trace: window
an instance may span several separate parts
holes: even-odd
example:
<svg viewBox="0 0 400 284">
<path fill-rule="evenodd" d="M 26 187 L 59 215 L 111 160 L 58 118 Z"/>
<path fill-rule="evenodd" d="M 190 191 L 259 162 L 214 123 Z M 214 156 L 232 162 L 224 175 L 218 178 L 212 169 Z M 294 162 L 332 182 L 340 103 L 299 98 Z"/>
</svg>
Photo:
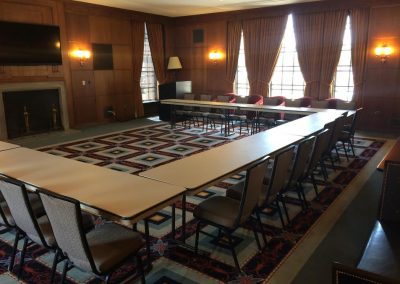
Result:
<svg viewBox="0 0 400 284">
<path fill-rule="evenodd" d="M 340 59 L 337 68 L 334 78 L 332 86 L 332 91 L 333 97 L 347 101 L 352 101 L 354 87 L 353 76 L 351 60 L 351 40 L 350 19 L 349 15 L 347 18 L 345 31 L 344 33 L 343 42 Z"/>
<path fill-rule="evenodd" d="M 147 101 L 158 100 L 157 87 L 157 82 L 153 64 L 151 54 L 150 47 L 148 39 L 147 30 L 145 25 L 144 49 L 142 68 L 141 74 L 140 85 L 142 93 L 142 100 Z"/>
<path fill-rule="evenodd" d="M 241 33 L 240 45 L 239 52 L 238 60 L 238 64 L 235 81 L 234 84 L 234 90 L 237 95 L 244 97 L 248 95 L 249 95 L 249 85 L 246 68 L 245 61 L 244 44 L 243 33 Z"/>
<path fill-rule="evenodd" d="M 296 99 L 304 96 L 305 82 L 299 65 L 293 25 L 292 15 L 289 15 L 288 20 L 283 38 L 280 52 L 276 66 L 270 84 L 270 96 L 284 96 L 289 99 Z"/>
</svg>

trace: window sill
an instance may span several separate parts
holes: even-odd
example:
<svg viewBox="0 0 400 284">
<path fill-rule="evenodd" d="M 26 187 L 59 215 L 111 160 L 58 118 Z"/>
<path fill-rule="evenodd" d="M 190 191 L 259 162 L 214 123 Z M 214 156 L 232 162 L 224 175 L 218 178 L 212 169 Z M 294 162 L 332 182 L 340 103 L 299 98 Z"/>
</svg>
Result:
<svg viewBox="0 0 400 284">
<path fill-rule="evenodd" d="M 144 103 L 142 104 L 154 103 L 159 102 L 159 100 L 147 100 L 142 102 Z"/>
</svg>

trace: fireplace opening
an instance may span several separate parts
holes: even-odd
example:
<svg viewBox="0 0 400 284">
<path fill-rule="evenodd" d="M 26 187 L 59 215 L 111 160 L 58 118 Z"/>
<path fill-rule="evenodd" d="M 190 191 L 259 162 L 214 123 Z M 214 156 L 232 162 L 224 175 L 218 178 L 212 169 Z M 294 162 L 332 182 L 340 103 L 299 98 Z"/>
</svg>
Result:
<svg viewBox="0 0 400 284">
<path fill-rule="evenodd" d="M 3 101 L 8 138 L 10 139 L 35 134 L 63 129 L 60 112 L 59 91 L 58 89 L 47 89 L 43 90 L 13 91 L 3 92 Z"/>
</svg>

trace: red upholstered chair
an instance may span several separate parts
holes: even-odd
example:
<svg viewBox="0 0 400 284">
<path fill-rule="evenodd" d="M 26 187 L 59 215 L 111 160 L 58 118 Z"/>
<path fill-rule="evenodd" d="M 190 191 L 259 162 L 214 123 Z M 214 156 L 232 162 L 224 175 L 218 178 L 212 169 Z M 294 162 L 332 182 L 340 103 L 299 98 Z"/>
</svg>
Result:
<svg viewBox="0 0 400 284">
<path fill-rule="evenodd" d="M 312 97 L 305 96 L 301 98 L 301 105 L 299 106 L 304 107 L 310 107 L 311 105 Z"/>
<path fill-rule="evenodd" d="M 324 109 L 329 108 L 329 101 L 327 100 L 322 100 L 312 99 L 311 102 L 310 107 L 313 108 L 317 108 Z"/>
<path fill-rule="evenodd" d="M 240 122 L 240 133 L 241 135 L 242 128 L 242 124 L 246 122 L 246 126 L 248 132 L 249 130 L 249 125 L 251 125 L 251 133 L 253 133 L 257 116 L 257 113 L 254 111 L 248 111 L 238 110 L 232 115 L 231 116 L 231 120 Z M 249 104 L 262 105 L 263 103 L 263 96 L 259 95 L 250 95 L 252 96 L 242 97 L 237 97 L 236 99 L 236 103 L 245 103 Z"/>
</svg>

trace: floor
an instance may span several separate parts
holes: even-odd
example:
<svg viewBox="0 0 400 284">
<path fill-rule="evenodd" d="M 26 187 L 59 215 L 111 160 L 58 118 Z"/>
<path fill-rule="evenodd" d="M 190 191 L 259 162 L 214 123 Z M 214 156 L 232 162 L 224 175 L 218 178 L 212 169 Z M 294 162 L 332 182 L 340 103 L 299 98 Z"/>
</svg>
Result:
<svg viewBox="0 0 400 284">
<path fill-rule="evenodd" d="M 349 265 L 355 265 L 367 240 L 375 219 L 379 197 L 379 190 L 381 185 L 382 173 L 376 171 L 376 166 L 382 158 L 384 154 L 394 142 L 395 134 L 359 132 L 357 135 L 373 137 L 385 137 L 388 142 L 354 181 L 350 184 L 348 192 L 336 201 L 316 225 L 294 253 L 288 257 L 284 264 L 266 281 L 270 283 L 293 283 L 297 284 L 306 283 L 331 283 L 330 265 L 334 260 Z M 157 123 L 157 118 L 145 118 L 121 123 L 114 123 L 75 130 L 61 131 L 14 139 L 10 142 L 26 147 L 34 148 L 83 138 Z"/>
</svg>

